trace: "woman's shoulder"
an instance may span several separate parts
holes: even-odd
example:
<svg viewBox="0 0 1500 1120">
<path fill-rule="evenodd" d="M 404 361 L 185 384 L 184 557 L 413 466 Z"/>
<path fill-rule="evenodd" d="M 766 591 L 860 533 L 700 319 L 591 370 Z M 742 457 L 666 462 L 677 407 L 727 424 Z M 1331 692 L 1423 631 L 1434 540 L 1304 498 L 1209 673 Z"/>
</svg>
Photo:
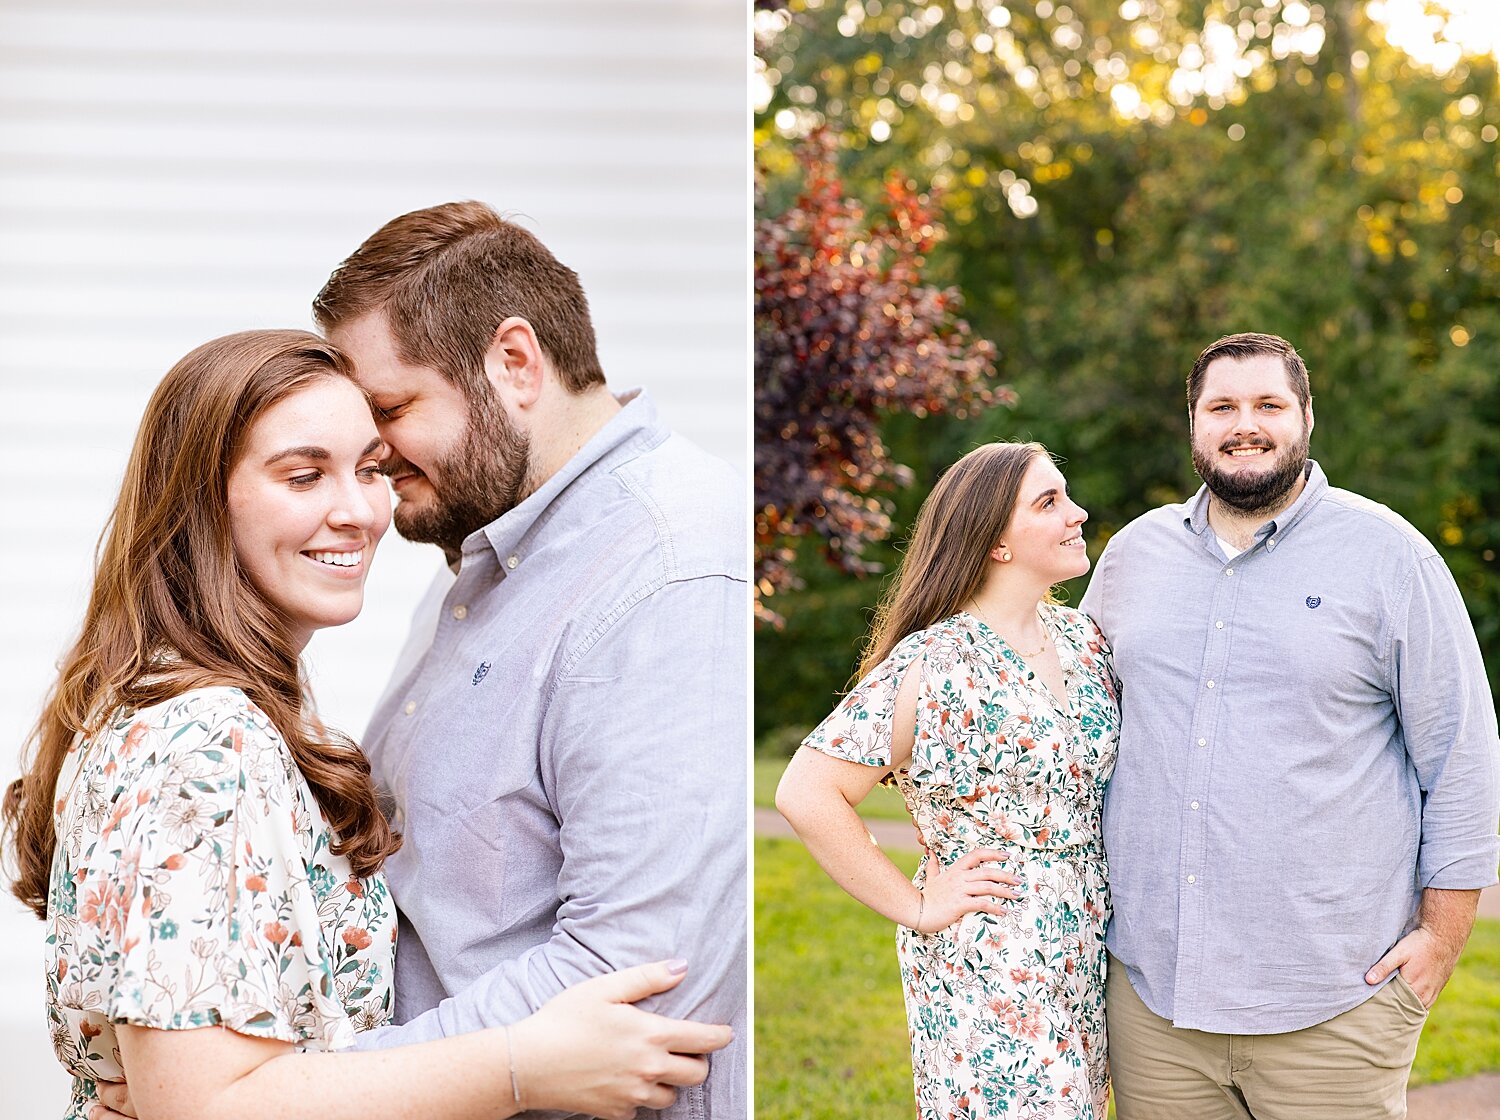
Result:
<svg viewBox="0 0 1500 1120">
<path fill-rule="evenodd" d="M 111 742 L 118 762 L 139 758 L 147 765 L 206 756 L 225 767 L 252 766 L 263 769 L 265 762 L 290 758 L 283 738 L 260 707 L 239 687 L 225 685 L 200 687 L 186 690 L 147 706 L 117 709 L 109 718 L 101 737 Z"/>
<path fill-rule="evenodd" d="M 264 712 L 239 686 L 215 685 L 189 689 L 149 705 L 134 709 L 124 708 L 117 710 L 111 721 L 145 726 L 155 730 L 173 732 L 179 737 L 186 737 L 194 729 L 210 732 L 239 728 L 279 742 L 281 736 Z"/>
<path fill-rule="evenodd" d="M 973 617 L 964 612 L 957 612 L 908 635 L 896 648 L 900 649 L 909 643 L 912 650 L 920 649 L 926 651 L 966 649 L 973 645 L 976 632 Z"/>
<path fill-rule="evenodd" d="M 903 665 L 914 662 L 919 656 L 930 671 L 949 671 L 960 665 L 968 666 L 967 671 L 983 667 L 984 661 L 980 646 L 981 636 L 976 619 L 964 612 L 958 612 L 906 636 L 895 648 L 889 660 Z"/>
<path fill-rule="evenodd" d="M 1049 614 L 1054 628 L 1073 637 L 1080 645 L 1098 641 L 1101 634 L 1101 630 L 1090 616 L 1081 610 L 1059 603 L 1045 603 L 1042 608 Z"/>
</svg>

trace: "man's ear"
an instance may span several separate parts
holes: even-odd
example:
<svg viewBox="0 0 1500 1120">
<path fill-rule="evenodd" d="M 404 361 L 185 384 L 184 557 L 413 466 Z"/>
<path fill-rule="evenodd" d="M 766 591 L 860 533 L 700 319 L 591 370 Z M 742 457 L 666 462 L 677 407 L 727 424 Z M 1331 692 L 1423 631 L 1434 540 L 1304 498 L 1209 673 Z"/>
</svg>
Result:
<svg viewBox="0 0 1500 1120">
<path fill-rule="evenodd" d="M 1311 399 L 1305 407 L 1305 419 L 1309 435 L 1314 427 L 1314 417 Z"/>
<path fill-rule="evenodd" d="M 541 394 L 546 367 L 546 359 L 530 323 L 518 315 L 503 320 L 496 329 L 484 358 L 484 366 L 486 377 L 504 404 L 518 410 L 524 410 L 534 405 Z"/>
</svg>

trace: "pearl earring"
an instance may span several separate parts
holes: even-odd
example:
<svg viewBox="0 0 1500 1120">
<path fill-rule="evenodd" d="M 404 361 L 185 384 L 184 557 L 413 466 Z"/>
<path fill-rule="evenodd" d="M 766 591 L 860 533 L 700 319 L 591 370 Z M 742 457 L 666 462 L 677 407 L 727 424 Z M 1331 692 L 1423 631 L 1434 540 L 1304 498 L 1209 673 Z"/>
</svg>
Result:
<svg viewBox="0 0 1500 1120">
<path fill-rule="evenodd" d="M 1012 558 L 1011 554 L 1008 550 L 1001 553 L 1001 562 L 1010 562 Z"/>
</svg>

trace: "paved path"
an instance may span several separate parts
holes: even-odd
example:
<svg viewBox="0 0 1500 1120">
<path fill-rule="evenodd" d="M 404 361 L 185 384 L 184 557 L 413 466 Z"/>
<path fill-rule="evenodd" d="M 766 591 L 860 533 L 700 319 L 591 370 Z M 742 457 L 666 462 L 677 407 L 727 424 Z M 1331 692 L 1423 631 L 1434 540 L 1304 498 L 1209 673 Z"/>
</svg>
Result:
<svg viewBox="0 0 1500 1120">
<path fill-rule="evenodd" d="M 1414 1088 L 1408 1092 L 1408 1120 L 1500 1120 L 1500 1073 L 1490 1073 L 1444 1083 Z M 918 847 L 914 826 L 909 822 L 889 820 L 865 820 L 873 838 L 881 847 L 912 849 Z M 789 837 L 794 834 L 786 822 L 775 810 L 756 808 L 755 813 L 755 832 L 762 836 Z M 1500 887 L 1492 887 L 1482 893 L 1479 909 L 1481 916 L 1500 919 Z"/>
</svg>

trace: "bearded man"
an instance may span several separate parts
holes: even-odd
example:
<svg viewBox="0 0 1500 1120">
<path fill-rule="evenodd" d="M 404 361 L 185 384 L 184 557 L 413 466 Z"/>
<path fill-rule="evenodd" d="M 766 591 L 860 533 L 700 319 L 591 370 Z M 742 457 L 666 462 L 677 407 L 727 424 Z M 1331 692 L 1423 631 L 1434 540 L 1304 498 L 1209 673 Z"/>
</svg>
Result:
<svg viewBox="0 0 1500 1120">
<path fill-rule="evenodd" d="M 1476 638 L 1455 582 L 1431 544 L 1390 509 L 1331 485 L 1308 453 L 1314 415 L 1306 366 L 1289 343 L 1272 335 L 1239 334 L 1217 340 L 1198 357 L 1187 383 L 1193 463 L 1204 485 L 1190 501 L 1148 512 L 1110 539 L 1082 604 L 1111 641 L 1123 690 L 1119 759 L 1103 812 L 1114 907 L 1107 992 L 1110 1059 L 1120 1120 L 1405 1117 L 1405 1085 L 1426 1014 L 1451 974 L 1472 926 L 1480 889 L 1496 882 L 1497 738 L 1495 711 Z"/>
<path fill-rule="evenodd" d="M 586 298 L 577 278 L 535 236 L 474 201 L 408 213 L 383 226 L 335 271 L 313 305 L 318 324 L 351 358 L 390 452 L 384 464 L 399 500 L 392 519 L 403 536 L 440 546 L 450 565 L 419 610 L 413 636 L 362 743 L 405 844 L 384 866 L 400 910 L 395 1019 L 376 1044 L 404 1044 L 517 1020 L 569 985 L 606 970 L 667 958 L 686 960 L 687 978 L 651 1005 L 664 1014 L 732 1025 L 736 1041 L 711 1058 L 707 1084 L 683 1090 L 665 1116 L 742 1118 L 746 1112 L 746 709 L 749 515 L 743 486 L 730 467 L 665 428 L 644 391 L 612 395 L 599 364 Z"/>
</svg>

